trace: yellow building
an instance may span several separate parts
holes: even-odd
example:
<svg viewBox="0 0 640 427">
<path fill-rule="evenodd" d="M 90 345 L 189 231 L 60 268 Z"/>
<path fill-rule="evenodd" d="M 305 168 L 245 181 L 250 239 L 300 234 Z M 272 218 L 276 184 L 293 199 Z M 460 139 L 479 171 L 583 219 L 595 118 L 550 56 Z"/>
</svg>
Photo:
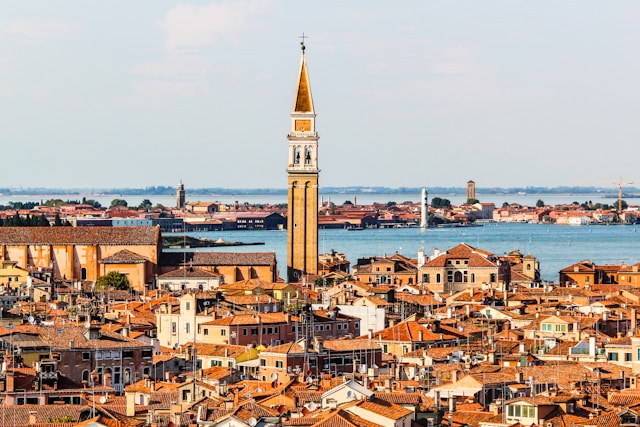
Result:
<svg viewBox="0 0 640 427">
<path fill-rule="evenodd" d="M 318 263 L 318 142 L 319 138 L 315 126 L 315 115 L 305 56 L 305 47 L 303 43 L 299 75 L 293 110 L 291 114 L 291 130 L 288 135 L 288 210 L 287 277 L 289 282 L 301 281 L 305 275 L 317 275 Z"/>
<path fill-rule="evenodd" d="M 15 261 L 10 261 L 2 260 L 0 267 L 0 287 L 8 287 L 15 288 L 19 287 L 20 283 L 26 282 L 28 274 L 28 270 L 19 267 Z"/>
<path fill-rule="evenodd" d="M 145 283 L 151 282 L 156 274 L 161 246 L 160 227 L 0 227 L 0 261 L 5 262 L 15 262 L 17 266 L 25 269 L 33 267 L 53 268 L 56 279 L 77 281 L 82 280 L 95 281 L 102 275 L 114 270 L 127 274 L 131 285 L 134 289 L 142 291 Z"/>
</svg>

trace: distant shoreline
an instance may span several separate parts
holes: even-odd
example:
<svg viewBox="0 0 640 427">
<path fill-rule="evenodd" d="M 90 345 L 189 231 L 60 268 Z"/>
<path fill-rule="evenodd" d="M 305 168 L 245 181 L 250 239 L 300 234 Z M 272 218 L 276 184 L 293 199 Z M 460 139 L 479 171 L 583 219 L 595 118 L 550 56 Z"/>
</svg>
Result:
<svg viewBox="0 0 640 427">
<path fill-rule="evenodd" d="M 174 196 L 177 188 L 171 187 L 148 187 L 146 188 L 114 188 L 110 189 L 80 188 L 65 189 L 61 188 L 0 188 L 0 195 L 4 197 L 19 196 L 83 196 L 87 197 L 100 196 Z M 617 197 L 617 189 L 613 186 L 602 187 L 588 186 L 577 187 L 569 186 L 560 186 L 556 187 L 512 187 L 508 188 L 494 187 L 485 188 L 476 186 L 476 194 L 488 196 L 495 195 L 573 195 L 598 194 L 607 197 Z M 412 195 L 421 193 L 422 187 L 402 187 L 396 188 L 384 187 L 351 186 L 347 187 L 321 187 L 320 194 L 366 194 L 370 195 L 379 194 L 403 194 Z M 225 188 L 187 188 L 187 193 L 191 196 L 202 196 L 231 195 L 235 196 L 258 195 L 287 195 L 287 188 L 255 188 L 251 189 Z M 427 187 L 429 194 L 440 194 L 463 195 L 467 192 L 466 187 Z M 624 197 L 631 198 L 640 198 L 640 188 L 628 186 L 624 190 Z"/>
</svg>

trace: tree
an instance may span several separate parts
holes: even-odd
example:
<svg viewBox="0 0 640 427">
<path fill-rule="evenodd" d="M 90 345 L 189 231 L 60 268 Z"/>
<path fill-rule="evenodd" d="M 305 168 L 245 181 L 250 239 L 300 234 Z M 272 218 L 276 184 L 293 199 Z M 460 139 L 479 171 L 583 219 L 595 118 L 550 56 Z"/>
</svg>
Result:
<svg viewBox="0 0 640 427">
<path fill-rule="evenodd" d="M 111 271 L 105 275 L 98 278 L 96 282 L 96 291 L 104 291 L 112 289 L 119 290 L 130 290 L 130 284 L 128 278 L 125 274 L 120 273 L 116 271 Z"/>
<path fill-rule="evenodd" d="M 144 199 L 140 204 L 138 207 L 138 210 L 149 210 L 152 206 L 152 204 L 150 200 L 146 199 Z"/>
<path fill-rule="evenodd" d="M 541 208 L 545 206 L 545 204 L 543 200 L 539 199 L 538 199 L 536 203 L 536 207 L 539 208 Z"/>
<path fill-rule="evenodd" d="M 466 204 L 471 205 L 475 205 L 473 204 L 479 203 L 479 200 L 475 198 L 471 198 L 467 199 L 467 200 Z"/>
<path fill-rule="evenodd" d="M 352 201 L 348 200 L 344 200 L 346 201 L 342 204 L 345 205 L 353 205 Z"/>
<path fill-rule="evenodd" d="M 60 213 L 56 213 L 54 220 L 54 226 L 62 226 L 64 225 L 59 214 Z"/>
<path fill-rule="evenodd" d="M 127 201 L 122 199 L 113 199 L 111 202 L 110 206 L 112 207 L 121 206 L 127 207 L 128 205 Z"/>
<path fill-rule="evenodd" d="M 445 208 L 449 209 L 451 208 L 451 204 L 449 200 L 447 199 L 443 199 L 439 197 L 434 197 L 431 202 L 431 206 L 434 208 Z"/>
<path fill-rule="evenodd" d="M 396 202 L 392 201 L 388 201 L 386 204 L 387 209 L 388 208 L 396 205 Z"/>
</svg>

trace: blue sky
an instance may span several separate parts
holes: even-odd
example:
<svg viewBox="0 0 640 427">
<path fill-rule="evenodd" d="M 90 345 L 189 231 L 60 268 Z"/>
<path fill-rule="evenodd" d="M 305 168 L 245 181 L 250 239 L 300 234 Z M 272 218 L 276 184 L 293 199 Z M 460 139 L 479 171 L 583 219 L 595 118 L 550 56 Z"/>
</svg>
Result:
<svg viewBox="0 0 640 427">
<path fill-rule="evenodd" d="M 173 2 L 157 0 L 91 2 L 31 0 L 4 4 L 0 18 L 0 137 L 2 141 L 1 187 L 109 188 L 175 185 L 182 179 L 186 187 L 276 188 L 286 186 L 287 136 L 300 57 L 299 34 L 308 34 L 306 53 L 317 116 L 321 186 L 462 186 L 472 178 L 478 187 L 605 185 L 619 180 L 640 182 L 636 166 L 640 140 L 640 3 L 633 1 L 400 1 L 284 1 L 254 0 Z"/>
</svg>

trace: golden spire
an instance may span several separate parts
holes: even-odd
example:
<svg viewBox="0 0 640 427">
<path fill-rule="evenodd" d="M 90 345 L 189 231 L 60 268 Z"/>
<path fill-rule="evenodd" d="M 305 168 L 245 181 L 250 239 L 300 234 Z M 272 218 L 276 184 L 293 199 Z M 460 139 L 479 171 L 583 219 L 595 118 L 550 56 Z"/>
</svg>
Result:
<svg viewBox="0 0 640 427">
<path fill-rule="evenodd" d="M 302 37 L 301 48 L 302 54 L 300 71 L 294 109 L 294 112 L 306 113 L 310 112 L 314 112 L 311 92 L 306 64 L 305 49 L 304 39 L 309 37 L 303 34 Z"/>
</svg>

